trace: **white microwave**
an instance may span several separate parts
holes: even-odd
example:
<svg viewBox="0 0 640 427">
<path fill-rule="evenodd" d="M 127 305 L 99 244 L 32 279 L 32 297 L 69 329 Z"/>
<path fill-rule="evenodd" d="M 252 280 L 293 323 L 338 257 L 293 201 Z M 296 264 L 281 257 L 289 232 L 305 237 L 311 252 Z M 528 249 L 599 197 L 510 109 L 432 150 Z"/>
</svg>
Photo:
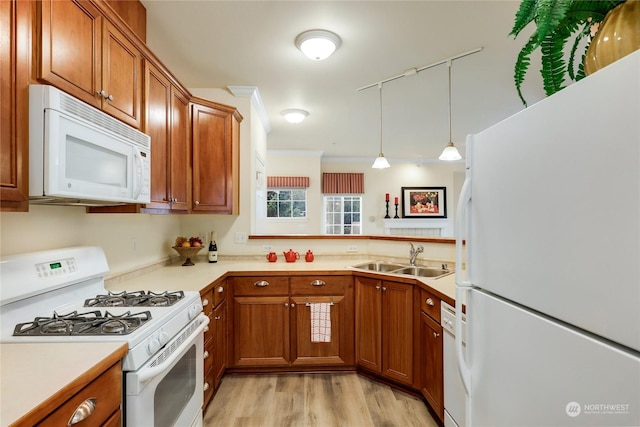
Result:
<svg viewBox="0 0 640 427">
<path fill-rule="evenodd" d="M 29 85 L 29 203 L 42 204 L 98 206 L 138 203 L 150 203 L 150 153 L 151 141 L 149 136 L 52 86 L 44 85 Z"/>
</svg>

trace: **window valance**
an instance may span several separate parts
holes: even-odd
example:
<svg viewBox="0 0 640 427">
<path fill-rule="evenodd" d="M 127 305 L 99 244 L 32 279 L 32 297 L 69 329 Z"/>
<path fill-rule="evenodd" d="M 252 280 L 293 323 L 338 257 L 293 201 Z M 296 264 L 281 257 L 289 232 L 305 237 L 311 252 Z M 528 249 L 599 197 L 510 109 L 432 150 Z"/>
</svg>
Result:
<svg viewBox="0 0 640 427">
<path fill-rule="evenodd" d="M 310 177 L 297 177 L 275 176 L 267 176 L 267 188 L 309 188 Z"/>
<path fill-rule="evenodd" d="M 364 173 L 323 173 L 322 184 L 322 194 L 364 194 Z"/>
</svg>

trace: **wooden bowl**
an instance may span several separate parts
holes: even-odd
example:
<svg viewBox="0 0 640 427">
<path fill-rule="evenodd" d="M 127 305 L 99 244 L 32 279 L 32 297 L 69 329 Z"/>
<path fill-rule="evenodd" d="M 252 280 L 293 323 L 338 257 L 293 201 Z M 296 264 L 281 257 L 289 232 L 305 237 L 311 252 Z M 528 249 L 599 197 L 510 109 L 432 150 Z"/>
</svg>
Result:
<svg viewBox="0 0 640 427">
<path fill-rule="evenodd" d="M 185 262 L 181 266 L 191 266 L 195 265 L 191 260 L 191 258 L 196 256 L 199 251 L 203 249 L 203 246 L 197 247 L 185 247 L 173 246 L 173 249 L 179 253 L 181 257 L 185 258 Z"/>
</svg>

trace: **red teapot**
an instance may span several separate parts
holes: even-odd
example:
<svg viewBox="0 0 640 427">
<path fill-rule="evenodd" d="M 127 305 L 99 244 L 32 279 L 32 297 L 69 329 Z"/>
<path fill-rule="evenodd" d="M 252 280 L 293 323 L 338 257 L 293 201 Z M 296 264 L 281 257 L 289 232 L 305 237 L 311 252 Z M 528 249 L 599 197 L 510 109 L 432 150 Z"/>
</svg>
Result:
<svg viewBox="0 0 640 427">
<path fill-rule="evenodd" d="M 283 252 L 285 257 L 286 262 L 294 262 L 300 258 L 300 256 L 298 252 L 295 252 L 290 249 L 288 252 Z"/>
<path fill-rule="evenodd" d="M 308 250 L 305 256 L 305 261 L 308 262 L 312 262 L 314 260 L 314 256 L 311 250 Z"/>
<path fill-rule="evenodd" d="M 270 262 L 276 262 L 277 260 L 277 256 L 275 252 L 271 252 L 266 255 L 266 259 Z"/>
</svg>

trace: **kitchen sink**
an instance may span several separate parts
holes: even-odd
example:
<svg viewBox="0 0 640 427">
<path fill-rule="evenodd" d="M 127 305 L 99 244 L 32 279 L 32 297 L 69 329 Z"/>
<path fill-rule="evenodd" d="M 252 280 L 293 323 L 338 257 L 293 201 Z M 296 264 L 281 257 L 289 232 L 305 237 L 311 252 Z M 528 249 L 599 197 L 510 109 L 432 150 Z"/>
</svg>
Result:
<svg viewBox="0 0 640 427">
<path fill-rule="evenodd" d="M 453 271 L 451 270 L 421 266 L 410 266 L 395 270 L 391 273 L 410 275 L 424 277 L 438 277 L 452 273 Z"/>
<path fill-rule="evenodd" d="M 394 270 L 403 269 L 404 265 L 400 264 L 375 261 L 377 262 L 371 262 L 363 264 L 352 266 L 354 268 L 371 271 L 380 272 L 390 272 Z"/>
</svg>

